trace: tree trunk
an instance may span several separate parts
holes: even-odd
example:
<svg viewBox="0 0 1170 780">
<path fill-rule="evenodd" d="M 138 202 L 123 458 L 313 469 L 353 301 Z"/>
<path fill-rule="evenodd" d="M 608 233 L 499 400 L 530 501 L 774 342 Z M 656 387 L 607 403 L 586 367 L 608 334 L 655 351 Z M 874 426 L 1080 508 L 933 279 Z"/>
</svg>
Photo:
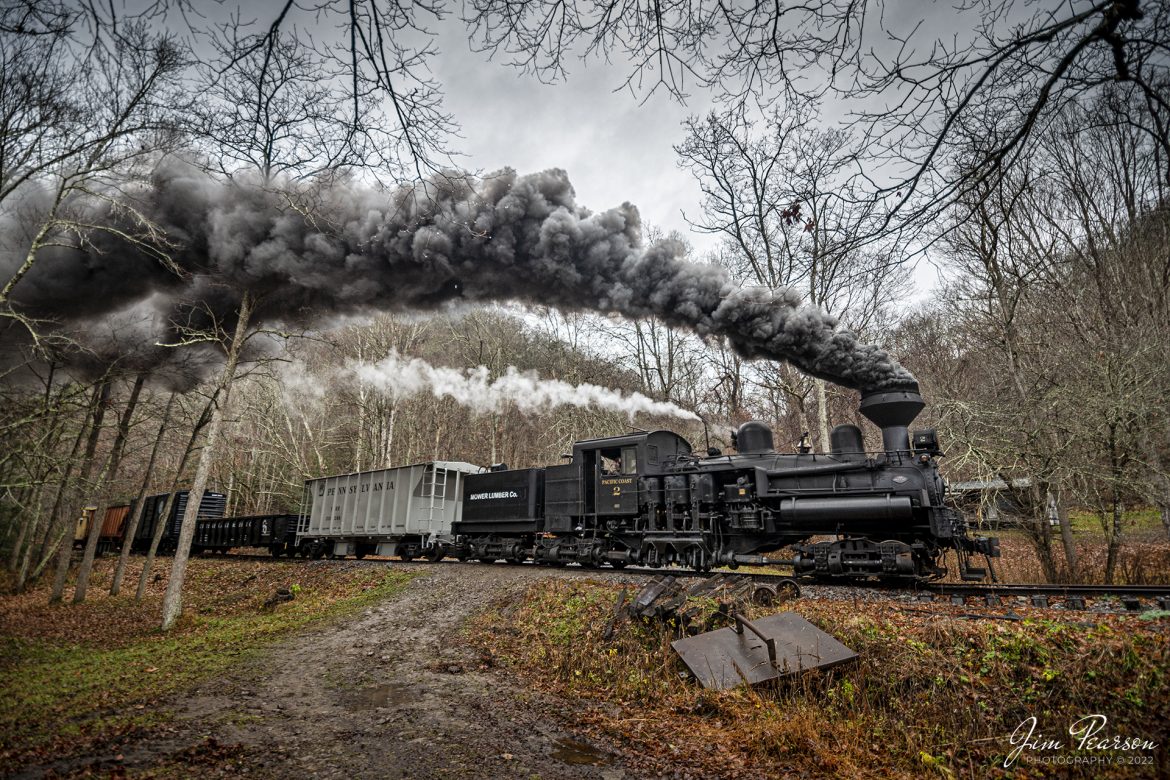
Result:
<svg viewBox="0 0 1170 780">
<path fill-rule="evenodd" d="M 1150 475 L 1149 482 L 1150 487 L 1148 492 L 1150 501 L 1159 511 L 1160 517 L 1167 539 L 1170 539 L 1170 478 L 1164 469 L 1159 449 L 1151 439 L 1148 429 L 1144 429 L 1141 438 L 1142 448 Z"/>
<path fill-rule="evenodd" d="M 177 393 L 172 392 L 163 411 L 162 418 L 158 432 L 153 442 L 140 491 L 131 506 L 131 510 L 123 536 L 122 546 L 110 591 L 111 596 L 119 595 L 125 570 L 144 508 L 145 499 L 149 491 L 159 450 L 169 422 L 169 418 Z"/>
<path fill-rule="evenodd" d="M 1117 434 L 1118 424 L 1110 423 L 1107 427 L 1108 432 L 1107 443 L 1109 448 L 1111 485 L 1110 497 L 1111 522 L 1108 532 L 1108 543 L 1105 576 L 1105 584 L 1113 584 L 1122 537 L 1122 520 L 1124 509 L 1123 498 L 1121 489 L 1125 462 L 1124 456 L 1120 450 L 1119 438 Z"/>
<path fill-rule="evenodd" d="M 385 440 L 381 466 L 383 468 L 388 468 L 394 463 L 393 458 L 394 437 L 396 420 L 398 408 L 397 403 L 391 406 L 386 425 L 386 436 Z"/>
<path fill-rule="evenodd" d="M 367 413 L 366 402 L 366 391 L 363 384 L 359 384 L 358 393 L 358 415 L 357 426 L 354 438 L 354 462 L 356 471 L 361 473 L 363 462 L 363 444 L 366 434 L 366 419 Z"/>
<path fill-rule="evenodd" d="M 36 573 L 47 563 L 47 554 L 51 554 L 47 548 L 55 526 L 55 520 L 59 512 L 72 476 L 75 461 L 94 411 L 98 395 L 96 389 L 87 408 L 86 415 L 79 429 L 67 460 L 65 469 L 57 489 L 53 505 L 47 516 L 45 541 L 37 548 L 37 535 L 40 529 L 41 514 L 38 510 L 31 535 L 24 553 L 16 585 L 17 592 L 22 592 L 29 579 L 29 571 L 33 556 L 33 550 L 37 549 L 37 558 L 42 561 L 36 568 Z"/>
<path fill-rule="evenodd" d="M 816 393 L 819 431 L 820 435 L 820 452 L 829 453 L 831 449 L 828 412 L 827 389 L 825 380 L 817 378 L 814 383 Z"/>
<path fill-rule="evenodd" d="M 1051 583 L 1055 582 L 1058 578 L 1055 562 L 1052 555 L 1051 534 L 1046 513 L 1042 512 L 1039 516 L 1033 515 L 1035 526 L 1033 530 L 1034 542 L 1046 582 Z"/>
<path fill-rule="evenodd" d="M 490 430 L 491 434 L 490 439 L 491 455 L 490 457 L 491 465 L 501 462 L 498 457 L 498 416 L 493 412 L 489 417 Z"/>
<path fill-rule="evenodd" d="M 19 522 L 19 528 L 17 536 L 10 551 L 8 563 L 9 570 L 16 574 L 19 568 L 26 538 L 31 541 L 31 537 L 35 535 L 37 518 L 39 517 L 39 507 L 40 495 L 43 483 L 39 483 L 33 493 L 31 499 L 24 503 L 25 511 L 32 515 L 27 522 Z M 17 518 L 21 513 L 19 502 L 17 508 Z"/>
<path fill-rule="evenodd" d="M 74 605 L 84 602 L 100 536 L 105 517 L 99 511 L 109 504 L 112 486 L 121 464 L 132 418 L 137 406 L 139 398 L 147 377 L 146 373 L 140 373 L 136 379 L 133 386 L 123 414 L 119 421 L 116 435 L 109 458 L 104 469 L 104 479 L 98 479 L 107 486 L 102 492 L 103 499 L 98 502 L 98 506 L 88 534 L 86 544 L 77 578 L 73 600 Z"/>
<path fill-rule="evenodd" d="M 238 514 L 235 510 L 236 491 L 235 486 L 236 472 L 234 468 L 229 474 L 225 500 L 225 512 L 227 517 L 233 517 Z"/>
<path fill-rule="evenodd" d="M 149 575 L 166 527 L 182 472 L 186 465 L 187 458 L 184 457 L 172 483 L 162 510 L 157 519 L 140 575 L 135 597 L 135 602 L 140 604 L 144 597 Z"/>
<path fill-rule="evenodd" d="M 1028 496 L 1028 514 L 1030 523 L 1029 534 L 1042 569 L 1045 581 L 1049 583 L 1055 582 L 1057 578 L 1057 570 L 1052 554 L 1051 528 L 1049 524 L 1047 500 L 1049 489 L 1047 484 L 1034 480 L 1031 488 L 1024 494 Z M 1010 475 L 1006 473 L 1000 476 L 1010 486 Z"/>
<path fill-rule="evenodd" d="M 144 597 L 148 579 L 165 527 L 165 519 L 169 517 L 175 494 L 200 433 L 209 422 L 219 393 L 219 388 L 216 388 L 193 428 L 192 432 L 172 481 L 163 513 L 155 527 L 138 583 L 135 599 L 136 603 L 140 603 Z"/>
<path fill-rule="evenodd" d="M 230 393 L 241 351 L 246 339 L 252 304 L 251 293 L 245 292 L 239 309 L 235 332 L 227 350 L 227 360 L 218 385 L 222 398 L 213 410 L 206 441 L 201 453 L 193 486 L 190 491 L 164 599 L 161 628 L 166 631 L 171 629 L 180 615 L 182 607 L 181 597 L 191 544 L 195 533 L 198 513 L 215 458 L 218 438 L 226 408 L 230 400 Z"/>
<path fill-rule="evenodd" d="M 17 593 L 22 592 L 30 579 L 30 567 L 34 560 L 42 560 L 45 556 L 48 545 L 48 534 L 52 528 L 54 519 L 59 511 L 61 497 L 63 493 L 63 485 L 58 484 L 53 507 L 45 515 L 38 510 L 31 529 L 31 534 L 22 554 L 15 587 Z M 48 529 L 42 535 L 42 516 L 47 520 L 45 524 Z M 68 467 L 63 479 L 72 475 L 72 468 Z M 75 449 L 70 458 L 76 455 Z M 37 570 L 41 569 L 38 564 Z"/>
<path fill-rule="evenodd" d="M 67 511 L 66 518 L 57 526 L 64 529 L 58 544 L 56 570 L 49 603 L 59 603 L 62 599 L 72 553 L 72 536 L 69 532 L 70 523 L 74 523 L 84 507 L 85 491 L 91 489 L 90 481 L 95 454 L 102 429 L 102 425 L 111 387 L 110 379 L 102 379 L 95 391 L 95 401 L 90 432 L 83 458 L 81 470 L 75 488 L 76 497 L 66 502 Z M 95 514 L 94 522 L 98 521 Z"/>
<path fill-rule="evenodd" d="M 1078 554 L 1072 530 L 1067 506 L 1061 500 L 1059 494 L 1055 492 L 1051 494 L 1060 528 L 1062 544 L 1064 551 L 1070 582 L 1076 582 L 1079 578 L 1079 569 Z"/>
<path fill-rule="evenodd" d="M 1104 582 L 1109 585 L 1114 583 L 1122 536 L 1122 517 L 1124 508 L 1119 492 L 1114 488 L 1111 505 L 1111 519 L 1108 537 L 1107 555 Z"/>
<path fill-rule="evenodd" d="M 41 475 L 38 469 L 38 475 L 35 479 L 35 487 L 27 500 L 18 504 L 17 517 L 20 527 L 19 533 L 10 553 L 9 568 L 14 574 L 18 574 L 26 557 L 25 550 L 35 544 L 41 518 L 41 505 L 47 474 Z M 44 443 L 44 451 L 49 452 L 55 451 L 59 441 L 65 415 L 59 414 L 53 415 L 49 434 Z M 50 417 L 53 385 L 56 374 L 56 364 L 50 361 L 46 379 L 42 410 L 45 417 Z"/>
</svg>

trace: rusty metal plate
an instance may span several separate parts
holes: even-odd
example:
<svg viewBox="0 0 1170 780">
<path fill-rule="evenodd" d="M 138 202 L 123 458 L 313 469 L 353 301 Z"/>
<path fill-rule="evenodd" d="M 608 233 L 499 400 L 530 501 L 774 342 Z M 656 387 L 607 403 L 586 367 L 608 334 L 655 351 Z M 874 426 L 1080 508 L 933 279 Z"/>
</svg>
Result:
<svg viewBox="0 0 1170 780">
<path fill-rule="evenodd" d="M 825 668 L 852 661 L 858 657 L 856 653 L 794 612 L 783 612 L 753 621 L 749 626 L 774 642 L 776 663 L 771 663 L 766 642 L 750 629 L 739 633 L 731 627 L 673 641 L 672 646 L 690 670 L 705 688 L 722 690 L 734 687 L 742 683 L 755 684 L 816 668 Z"/>
</svg>

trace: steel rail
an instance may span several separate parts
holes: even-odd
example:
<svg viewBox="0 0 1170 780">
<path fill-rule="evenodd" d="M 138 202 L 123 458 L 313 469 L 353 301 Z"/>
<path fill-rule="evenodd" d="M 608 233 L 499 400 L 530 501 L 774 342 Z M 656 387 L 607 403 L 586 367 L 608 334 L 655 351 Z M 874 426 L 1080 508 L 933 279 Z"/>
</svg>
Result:
<svg viewBox="0 0 1170 780">
<path fill-rule="evenodd" d="M 870 582 L 844 579 L 830 580 L 781 574 L 733 570 L 698 571 L 672 567 L 653 568 L 638 566 L 623 567 L 619 569 L 606 566 L 547 567 L 553 571 L 579 573 L 584 576 L 602 573 L 644 578 L 671 576 L 682 578 L 706 578 L 721 575 L 746 578 L 759 583 L 779 583 L 795 581 L 799 584 L 831 587 L 849 587 L 885 592 L 920 594 L 934 600 L 950 597 L 955 603 L 968 597 L 979 597 L 990 605 L 1001 599 L 1031 598 L 1034 606 L 1047 607 L 1047 597 L 1065 599 L 1067 609 L 1081 608 L 1087 598 L 1118 598 L 1130 612 L 1144 609 L 1141 599 L 1154 599 L 1160 609 L 1170 610 L 1170 585 L 1039 584 L 1025 583 Z M 379 558 L 345 559 L 371 565 L 392 563 L 410 566 L 424 566 L 436 563 L 451 565 L 466 563 L 473 565 L 537 566 L 533 562 L 485 564 L 448 558 L 436 562 L 423 559 L 409 561 Z M 266 554 L 231 553 L 224 555 L 205 555 L 207 559 L 226 558 L 274 561 L 284 563 L 303 562 L 310 559 L 271 556 Z M 321 558 L 326 561 L 339 559 Z"/>
</svg>

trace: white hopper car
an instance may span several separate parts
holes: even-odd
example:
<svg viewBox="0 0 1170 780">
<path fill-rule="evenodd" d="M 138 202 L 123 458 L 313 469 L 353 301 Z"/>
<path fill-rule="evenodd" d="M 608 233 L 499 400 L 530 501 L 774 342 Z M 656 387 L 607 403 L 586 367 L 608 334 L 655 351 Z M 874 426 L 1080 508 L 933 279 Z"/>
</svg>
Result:
<svg viewBox="0 0 1170 780">
<path fill-rule="evenodd" d="M 447 552 L 453 523 L 461 520 L 465 475 L 484 472 L 483 468 L 465 462 L 436 461 L 399 467 L 306 480 L 302 513 L 298 526 L 298 546 L 302 554 L 314 557 L 354 555 L 359 558 L 369 555 L 399 556 L 407 560 L 416 557 L 440 558 Z"/>
</svg>

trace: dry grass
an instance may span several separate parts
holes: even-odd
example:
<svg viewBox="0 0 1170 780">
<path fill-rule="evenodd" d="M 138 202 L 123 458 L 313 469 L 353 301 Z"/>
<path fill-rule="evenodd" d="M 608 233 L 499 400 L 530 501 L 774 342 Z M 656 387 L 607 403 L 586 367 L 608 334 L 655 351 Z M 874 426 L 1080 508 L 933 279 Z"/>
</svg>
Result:
<svg viewBox="0 0 1170 780">
<path fill-rule="evenodd" d="M 1116 584 L 1170 584 L 1170 541 L 1161 531 L 1134 532 L 1120 547 L 1114 580 Z M 1018 583 L 1042 583 L 1046 581 L 1034 546 L 1025 533 L 1015 530 L 1007 530 L 996 533 L 1000 540 L 1002 557 L 993 562 L 1000 581 Z M 1078 571 L 1077 582 L 1092 584 L 1103 583 L 1106 565 L 1107 545 L 1098 534 L 1075 534 L 1078 557 Z M 1059 566 L 1065 558 L 1057 532 L 1053 540 L 1053 554 Z"/>
<path fill-rule="evenodd" d="M 1170 712 L 1170 620 L 1095 616 L 1092 626 L 1069 621 L 1068 614 L 1035 611 L 1024 621 L 959 619 L 950 607 L 909 606 L 894 602 L 797 601 L 791 607 L 861 654 L 860 664 L 765 688 L 712 693 L 679 678 L 684 669 L 670 648 L 671 628 L 623 621 L 611 642 L 601 639 L 618 589 L 612 585 L 550 582 L 532 588 L 525 598 L 481 617 L 472 632 L 486 659 L 555 694 L 598 701 L 587 717 L 587 727 L 607 741 L 618 741 L 639 773 L 677 773 L 689 777 L 837 776 L 842 777 L 996 776 L 1009 746 L 1003 738 L 1031 714 L 1055 732 L 1083 714 L 1107 713 L 1112 732 L 1143 735 L 1161 744 L 1156 759 L 1165 773 Z M 1142 776 L 1142 766 L 1115 769 L 1126 776 Z M 1017 776 L 1036 776 L 1032 767 Z"/>
</svg>

